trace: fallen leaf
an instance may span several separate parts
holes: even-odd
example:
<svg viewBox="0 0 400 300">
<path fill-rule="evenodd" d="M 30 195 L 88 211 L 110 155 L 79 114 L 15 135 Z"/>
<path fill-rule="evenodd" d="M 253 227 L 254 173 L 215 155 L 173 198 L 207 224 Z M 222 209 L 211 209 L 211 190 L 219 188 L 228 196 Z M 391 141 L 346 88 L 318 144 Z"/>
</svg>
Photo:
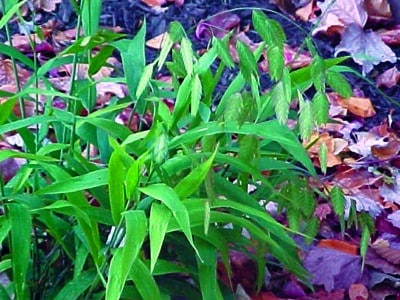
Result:
<svg viewBox="0 0 400 300">
<path fill-rule="evenodd" d="M 395 53 L 386 45 L 376 33 L 370 30 L 364 31 L 360 25 L 356 24 L 350 24 L 342 36 L 342 40 L 335 50 L 335 56 L 341 52 L 348 52 L 356 63 L 362 66 L 362 71 L 363 75 L 367 74 L 372 70 L 374 66 L 382 62 L 387 62 L 395 63 L 397 60 Z"/>
<path fill-rule="evenodd" d="M 397 67 L 395 66 L 393 66 L 393 67 L 387 70 L 378 76 L 377 79 L 376 86 L 379 87 L 384 86 L 388 88 L 391 88 L 397 85 L 400 79 L 400 73 Z M 400 31 L 399 34 L 400 36 Z"/>
<path fill-rule="evenodd" d="M 355 97 L 343 98 L 339 96 L 337 96 L 337 102 L 344 108 L 345 108 L 353 114 L 357 116 L 365 118 L 374 116 L 376 113 L 374 109 L 371 101 L 369 98 L 359 97 Z"/>
<path fill-rule="evenodd" d="M 375 145 L 371 146 L 371 152 L 373 156 L 381 160 L 389 160 L 397 156 L 400 150 L 400 142 L 397 140 L 393 140 L 388 142 L 384 145 Z"/>
<path fill-rule="evenodd" d="M 366 23 L 368 15 L 364 8 L 364 0 L 329 0 L 322 2 L 317 2 L 317 4 L 321 10 L 321 17 L 315 21 L 318 25 L 313 32 L 314 35 L 320 32 L 328 33 L 342 33 L 347 26 L 351 24 L 356 24 L 360 26 L 358 27 L 363 27 Z"/>
<path fill-rule="evenodd" d="M 212 36 L 216 36 L 217 38 L 221 38 L 225 36 L 228 32 L 236 27 L 240 24 L 240 19 L 238 15 L 231 13 L 227 12 L 223 12 L 217 14 L 211 18 L 206 20 L 201 20 L 198 24 L 196 30 L 196 37 L 199 39 L 209 40 Z"/>
<path fill-rule="evenodd" d="M 301 20 L 305 22 L 310 20 L 310 17 L 314 14 L 315 10 L 315 6 L 314 1 L 310 1 L 309 3 L 302 7 L 296 10 L 295 15 Z"/>
<path fill-rule="evenodd" d="M 161 49 L 164 41 L 165 41 L 166 35 L 168 35 L 167 31 L 154 37 L 147 41 L 146 42 L 146 46 L 147 46 L 153 49 L 157 49 L 157 50 Z"/>
<path fill-rule="evenodd" d="M 392 243 L 388 240 L 382 238 L 378 238 L 371 246 L 371 247 L 378 255 L 386 260 L 391 263 L 396 265 L 400 264 L 400 252 L 399 243 Z M 398 212 L 395 216 L 390 219 L 395 219 L 397 220 L 393 222 L 400 226 L 399 216 L 400 217 L 399 213 Z M 399 226 L 394 225 L 398 228 Z"/>
<path fill-rule="evenodd" d="M 349 242 L 340 240 L 330 239 L 323 239 L 318 243 L 318 247 L 328 248 L 343 252 L 352 255 L 358 255 L 359 251 L 358 246 Z"/>
<path fill-rule="evenodd" d="M 380 29 L 377 33 L 385 44 L 392 46 L 396 46 L 400 45 L 400 24 L 397 25 L 389 29 Z"/>
<path fill-rule="evenodd" d="M 365 0 L 365 10 L 367 11 L 369 19 L 382 20 L 389 20 L 392 16 L 391 10 L 389 5 L 387 1 L 385 0 Z"/>
<path fill-rule="evenodd" d="M 306 268 L 312 276 L 311 282 L 316 285 L 323 285 L 326 291 L 330 292 L 339 289 L 347 289 L 354 283 L 359 283 L 364 281 L 364 275 L 361 271 L 361 257 L 358 255 L 353 255 L 330 248 L 316 246 L 308 252 L 304 260 L 304 264 Z"/>
<path fill-rule="evenodd" d="M 377 134 L 370 132 L 356 132 L 354 134 L 356 138 L 356 143 L 353 144 L 349 146 L 349 150 L 362 156 L 362 157 L 366 157 L 372 154 L 371 151 L 371 147 L 374 146 L 385 146 L 387 142 L 385 142 L 385 137 L 378 136 Z"/>
</svg>

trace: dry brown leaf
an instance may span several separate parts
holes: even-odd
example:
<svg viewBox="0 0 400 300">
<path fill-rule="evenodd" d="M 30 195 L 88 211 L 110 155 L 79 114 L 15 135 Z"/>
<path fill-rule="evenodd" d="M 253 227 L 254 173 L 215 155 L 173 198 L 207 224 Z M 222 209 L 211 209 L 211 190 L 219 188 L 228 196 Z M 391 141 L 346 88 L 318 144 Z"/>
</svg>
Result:
<svg viewBox="0 0 400 300">
<path fill-rule="evenodd" d="M 392 16 L 391 10 L 387 0 L 365 0 L 365 8 L 368 14 L 369 19 L 370 18 L 377 19 L 390 19 Z"/>
<path fill-rule="evenodd" d="M 369 98 L 357 97 L 351 97 L 346 99 L 339 96 L 337 98 L 337 102 L 343 107 L 347 109 L 353 114 L 357 116 L 365 118 L 374 116 L 376 113 Z"/>
<path fill-rule="evenodd" d="M 395 86 L 396 86 L 400 79 L 400 73 L 396 66 L 393 66 L 393 67 L 387 70 L 383 73 L 378 76 L 377 79 L 377 84 L 376 82 L 377 87 L 385 86 L 386 87 L 391 88 Z"/>
<path fill-rule="evenodd" d="M 9 59 L 4 59 L 0 58 L 0 86 L 2 86 L 6 84 L 15 84 L 16 80 L 16 77 L 14 76 L 13 65 L 11 60 Z M 17 65 L 18 80 L 19 79 L 21 84 L 24 84 L 31 75 L 31 72 L 28 71 L 22 68 Z"/>
<path fill-rule="evenodd" d="M 375 145 L 371 146 L 371 152 L 373 156 L 381 160 L 388 160 L 393 158 L 398 155 L 398 154 L 400 150 L 400 142 L 396 140 L 393 140 L 388 142 L 387 141 L 386 145 Z"/>
<path fill-rule="evenodd" d="M 371 147 L 374 146 L 386 146 L 386 141 L 385 143 L 386 138 L 384 137 L 379 136 L 371 132 L 356 132 L 354 134 L 357 140 L 357 142 L 349 146 L 349 150 L 362 156 L 363 157 L 367 157 L 365 156 L 371 155 Z"/>
<path fill-rule="evenodd" d="M 153 49 L 157 49 L 157 50 L 161 49 L 166 37 L 167 34 L 169 33 L 165 32 L 158 35 L 147 41 L 146 42 L 146 46 L 147 46 Z"/>
</svg>

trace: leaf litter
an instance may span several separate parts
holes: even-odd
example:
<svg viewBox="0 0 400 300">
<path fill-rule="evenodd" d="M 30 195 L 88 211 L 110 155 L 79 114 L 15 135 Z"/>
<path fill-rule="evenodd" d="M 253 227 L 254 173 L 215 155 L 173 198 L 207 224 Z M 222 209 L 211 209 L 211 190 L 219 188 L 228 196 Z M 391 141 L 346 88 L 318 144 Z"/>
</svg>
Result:
<svg viewBox="0 0 400 300">
<path fill-rule="evenodd" d="M 247 280 L 249 274 L 255 274 L 250 258 L 231 253 L 231 258 L 238 289 L 243 297 L 251 295 L 251 299 L 280 299 L 284 297 L 307 299 L 343 299 L 347 296 L 351 299 L 377 299 L 381 296 L 398 296 L 397 288 L 400 272 L 400 171 L 400 125 L 393 121 L 390 112 L 382 123 L 363 131 L 365 121 L 377 114 L 371 100 L 354 90 L 354 95 L 346 99 L 334 93 L 329 94 L 330 108 L 330 122 L 324 126 L 316 129 L 311 139 L 317 142 L 307 149 L 317 169 L 321 166 L 318 153 L 321 146 L 326 145 L 328 174 L 321 175 L 321 181 L 326 189 L 339 184 L 344 190 L 347 203 L 346 214 L 350 214 L 350 208 L 366 212 L 374 218 L 376 223 L 376 232 L 368 250 L 364 270 L 358 247 L 360 237 L 358 231 L 346 238 L 332 228 L 338 224 L 330 205 L 322 200 L 317 205 L 315 213 L 322 222 L 319 236 L 321 241 L 303 249 L 304 264 L 311 274 L 315 290 L 311 292 L 294 278 L 286 275 L 282 291 L 273 288 L 276 277 L 284 275 L 275 270 L 265 284 L 266 289 L 257 294 L 252 283 Z M 363 75 L 375 70 L 375 66 L 383 62 L 395 63 L 397 58 L 391 47 L 400 44 L 400 25 L 393 25 L 375 31 L 364 28 L 369 23 L 391 20 L 390 5 L 384 0 L 343 0 L 319 2 L 318 1 L 274 1 L 278 7 L 295 18 L 316 23 L 313 34 L 340 35 L 341 42 L 336 46 L 335 55 L 343 51 L 350 53 L 355 62 L 361 65 Z M 232 58 L 238 62 L 234 44 L 239 39 L 254 50 L 258 44 L 250 38 L 246 29 L 241 26 L 241 17 L 232 13 L 223 13 L 197 24 L 196 37 L 201 40 L 208 40 L 214 35 L 222 38 L 228 32 L 233 32 L 230 42 Z M 37 35 L 30 38 L 39 41 L 37 51 L 43 62 L 66 46 L 65 39 L 72 41 L 75 34 L 74 29 L 64 30 L 51 20 L 42 27 L 47 29 L 42 41 Z M 126 87 L 122 83 L 102 82 L 97 84 L 98 95 L 94 110 L 105 105 L 114 97 L 123 98 L 126 94 Z M 311 60 L 310 54 L 285 44 L 285 64 L 294 69 L 309 65 Z M 0 65 L 0 89 L 13 93 L 17 91 L 14 74 L 8 59 L 2 59 Z M 49 79 L 54 89 L 68 92 L 71 72 L 69 64 L 52 71 L 53 77 Z M 377 76 L 376 83 L 378 87 L 397 88 L 400 77 L 397 66 L 393 66 Z M 148 114 L 142 117 L 137 115 L 131 116 L 129 107 L 116 117 L 119 123 L 130 125 L 130 129 L 137 132 L 140 119 L 152 123 L 152 116 Z M 24 161 L 12 158 L 0 163 L 0 170 L 6 182 L 12 179 Z M 1 149 L 21 150 L 17 134 L 3 135 Z M 115 57 L 110 62 L 111 67 L 104 67 L 94 76 L 94 80 L 100 80 L 111 76 L 120 63 Z M 25 53 L 30 52 L 29 39 L 24 35 L 14 34 L 13 45 Z M 36 11 L 53 12 L 60 1 L 34 1 Z M 142 0 L 151 9 L 157 9 L 167 4 L 165 0 Z M 32 72 L 18 65 L 19 80 L 23 84 L 30 76 Z M 81 78 L 87 78 L 88 66 L 80 64 L 76 75 Z M 148 38 L 148 47 L 159 48 L 165 33 L 161 33 L 158 39 L 152 44 Z M 260 70 L 268 72 L 267 60 L 264 52 L 264 59 L 259 64 Z M 185 1 L 169 1 L 168 5 L 185 6 Z M 56 99 L 53 104 L 61 109 L 65 107 Z M 18 114 L 18 106 L 14 111 Z"/>
</svg>

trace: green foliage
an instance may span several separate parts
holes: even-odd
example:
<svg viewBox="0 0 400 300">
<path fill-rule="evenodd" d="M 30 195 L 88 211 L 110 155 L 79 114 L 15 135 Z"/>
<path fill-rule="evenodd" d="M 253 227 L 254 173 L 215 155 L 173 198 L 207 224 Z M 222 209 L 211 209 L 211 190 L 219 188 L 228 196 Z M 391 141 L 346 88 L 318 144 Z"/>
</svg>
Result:
<svg viewBox="0 0 400 300">
<path fill-rule="evenodd" d="M 243 42 L 236 42 L 240 70 L 220 96 L 215 89 L 225 69 L 236 67 L 228 48 L 230 34 L 221 40 L 214 38 L 207 52 L 197 56 L 180 23 L 173 22 L 158 56 L 153 62 L 146 64 L 145 49 L 146 22 L 133 39 L 98 28 L 101 1 L 81 1 L 80 7 L 75 3 L 83 28 L 83 35 L 62 52 L 39 67 L 17 50 L 7 52 L 11 57 L 34 69 L 33 75 L 19 92 L 0 94 L 10 98 L 0 105 L 0 135 L 17 130 L 25 142 L 23 151 L 0 150 L 0 162 L 12 158 L 21 158 L 27 161 L 11 181 L 1 184 L 0 193 L 4 215 L 0 217 L 0 240 L 9 251 L 0 262 L 0 269 L 10 277 L 9 298 L 74 299 L 104 299 L 135 298 L 152 299 L 171 298 L 183 295 L 191 299 L 226 299 L 234 294 L 217 277 L 217 264 L 222 262 L 230 278 L 229 250 L 249 252 L 257 244 L 257 288 L 261 288 L 267 262 L 263 251 L 267 251 L 277 259 L 281 267 L 291 272 L 306 284 L 309 278 L 300 261 L 292 233 L 303 234 L 310 242 L 318 230 L 318 221 L 313 215 L 316 204 L 313 191 L 308 184 L 307 177 L 317 175 L 312 162 L 298 138 L 308 139 L 315 124 L 324 124 L 327 119 L 328 102 L 325 93 L 325 83 L 342 94 L 349 94 L 340 74 L 328 68 L 340 63 L 341 59 L 325 60 L 315 55 L 313 64 L 298 71 L 292 71 L 284 65 L 284 47 L 285 35 L 280 25 L 259 11 L 253 13 L 254 26 L 263 41 L 254 52 Z M 102 80 L 127 84 L 128 95 L 122 99 L 114 97 L 107 106 L 94 111 L 97 81 L 92 78 L 115 50 L 122 58 L 123 78 L 107 78 Z M 72 64 L 75 75 L 78 61 L 88 63 L 88 79 L 72 81 L 70 92 L 60 92 L 48 81 L 48 72 L 65 64 Z M 53 108 L 46 104 L 43 113 L 19 119 L 12 112 L 15 103 L 20 100 L 46 97 L 49 103 L 57 96 L 67 102 L 66 110 Z M 115 122 L 115 116 L 129 106 L 140 118 L 147 113 L 153 117 L 148 129 L 133 132 L 126 126 Z M 265 49 L 274 85 L 269 93 L 262 93 L 257 63 Z M 287 215 L 289 227 L 285 227 L 268 214 L 261 203 L 276 202 Z M 285 127 L 295 98 L 299 99 L 298 132 Z M 331 195 L 334 210 L 339 216 L 344 214 L 344 196 L 338 188 L 332 188 Z M 14 3 L 0 21 L 0 27 L 5 26 L 23 2 Z M 169 70 L 172 83 L 160 82 L 154 74 L 165 67 Z M 313 85 L 317 91 L 313 99 L 304 99 L 305 92 Z M 174 99 L 174 105 L 171 111 L 163 101 L 167 98 Z M 43 138 L 52 133 L 56 142 L 48 144 Z M 33 83 L 40 81 L 48 83 L 46 90 Z M 372 230 L 365 219 L 362 224 L 370 235 Z M 78 114 L 83 107 L 89 112 L 84 118 Z M 99 150 L 96 157 L 89 155 L 92 148 Z M 255 192 L 248 193 L 248 187 L 255 187 Z M 0 53 L 8 49 L 0 47 Z M 29 130 L 34 125 L 38 130 Z M 249 236 L 242 235 L 244 229 Z"/>
</svg>

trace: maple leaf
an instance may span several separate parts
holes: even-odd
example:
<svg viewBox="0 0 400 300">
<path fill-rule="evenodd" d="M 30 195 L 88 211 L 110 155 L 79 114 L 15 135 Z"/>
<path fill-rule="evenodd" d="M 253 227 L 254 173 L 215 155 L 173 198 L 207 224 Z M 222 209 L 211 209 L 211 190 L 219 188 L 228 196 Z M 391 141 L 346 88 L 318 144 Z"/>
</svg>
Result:
<svg viewBox="0 0 400 300">
<path fill-rule="evenodd" d="M 367 74 L 372 70 L 374 66 L 382 62 L 388 61 L 394 64 L 397 60 L 395 53 L 384 43 L 376 33 L 370 30 L 364 31 L 358 24 L 350 24 L 343 35 L 342 40 L 335 50 L 335 56 L 341 52 L 348 52 L 356 63 L 360 64 L 362 67 L 362 71 L 363 75 Z"/>
</svg>

